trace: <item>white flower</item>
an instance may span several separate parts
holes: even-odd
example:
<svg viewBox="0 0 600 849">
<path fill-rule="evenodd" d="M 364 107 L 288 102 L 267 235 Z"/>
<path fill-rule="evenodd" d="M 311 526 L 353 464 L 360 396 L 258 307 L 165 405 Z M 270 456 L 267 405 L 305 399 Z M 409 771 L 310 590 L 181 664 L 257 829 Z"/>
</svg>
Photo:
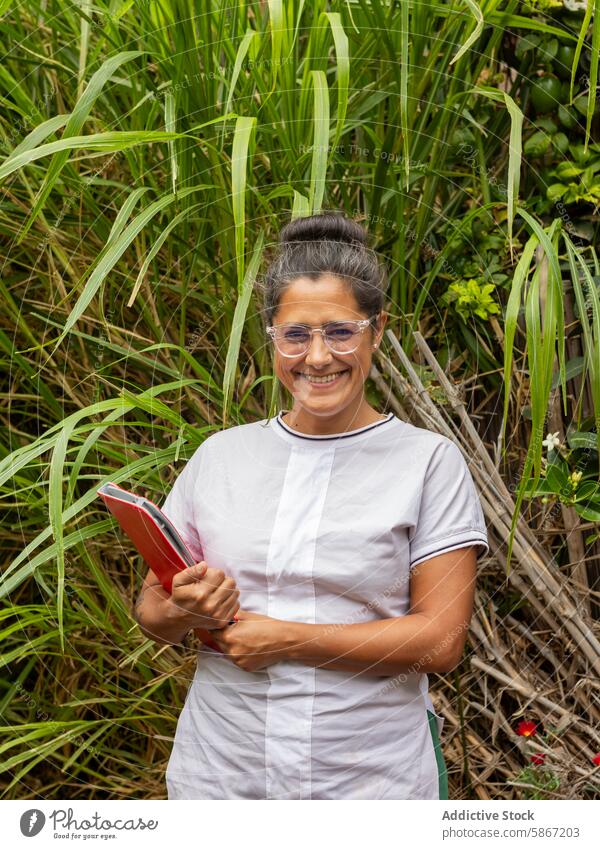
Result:
<svg viewBox="0 0 600 849">
<path fill-rule="evenodd" d="M 546 447 L 548 451 L 552 450 L 560 446 L 561 442 L 559 438 L 559 431 L 554 433 L 548 433 L 545 440 L 542 441 L 542 445 Z"/>
</svg>

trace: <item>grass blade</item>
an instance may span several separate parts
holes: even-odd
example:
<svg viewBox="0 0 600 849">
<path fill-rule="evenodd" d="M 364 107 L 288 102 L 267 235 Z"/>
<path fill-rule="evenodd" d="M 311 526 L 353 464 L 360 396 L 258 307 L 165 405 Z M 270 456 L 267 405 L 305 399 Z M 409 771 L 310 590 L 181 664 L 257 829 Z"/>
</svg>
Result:
<svg viewBox="0 0 600 849">
<path fill-rule="evenodd" d="M 519 196 L 522 150 L 522 132 L 524 116 L 521 110 L 510 96 L 504 91 L 504 100 L 510 116 L 511 121 L 509 143 L 508 182 L 507 180 L 507 219 L 509 247 L 512 257 L 513 249 L 513 227 Z"/>
<path fill-rule="evenodd" d="M 55 444 L 50 465 L 49 480 L 49 522 L 56 547 L 57 575 L 57 606 L 59 637 L 61 649 L 64 653 L 64 613 L 63 609 L 64 595 L 65 571 L 63 527 L 63 506 L 62 485 L 67 446 L 75 424 L 72 420 L 68 425 L 61 430 Z"/>
<path fill-rule="evenodd" d="M 572 281 L 579 312 L 579 318 L 582 328 L 585 353 L 585 368 L 589 375 L 591 392 L 594 405 L 594 415 L 596 431 L 596 446 L 600 455 L 600 363 L 599 359 L 600 345 L 600 299 L 596 285 L 583 256 L 576 249 L 568 235 L 563 231 L 563 238 L 567 249 Z M 587 297 L 584 296 L 578 272 L 578 264 L 586 281 Z M 591 327 L 587 314 L 591 306 Z"/>
<path fill-rule="evenodd" d="M 329 127 L 329 95 L 326 77 L 324 71 L 311 71 L 314 95 L 313 134 L 313 144 L 309 199 L 311 214 L 316 214 L 321 211 L 322 203 L 325 190 L 325 183 L 328 159 Z"/>
<path fill-rule="evenodd" d="M 77 102 L 67 122 L 63 135 L 63 139 L 73 136 L 77 136 L 106 83 L 120 66 L 142 55 L 143 51 L 136 50 L 123 52 L 106 60 L 94 74 L 85 90 Z M 67 150 L 58 152 L 51 162 L 43 184 L 39 192 L 33 209 L 29 217 L 23 226 L 18 241 L 21 242 L 37 217 L 68 159 Z"/>
<path fill-rule="evenodd" d="M 236 304 L 224 371 L 223 390 L 223 428 L 227 427 L 228 414 L 230 409 L 233 386 L 237 368 L 242 334 L 247 310 L 260 264 L 262 248 L 264 241 L 264 232 L 260 230 L 251 260 L 248 267 L 241 291 Z"/>
<path fill-rule="evenodd" d="M 514 273 L 509 296 L 507 303 L 504 321 L 505 342 L 504 347 L 504 408 L 500 436 L 504 456 L 506 448 L 505 441 L 506 426 L 508 417 L 513 357 L 514 342 L 524 283 L 527 277 L 534 252 L 539 243 L 538 236 L 534 233 L 529 238 L 524 248 Z"/>
<path fill-rule="evenodd" d="M 245 205 L 248 159 L 252 160 L 252 150 L 249 151 L 252 135 L 257 120 L 253 117 L 239 117 L 236 122 L 233 144 L 232 159 L 232 205 L 235 230 L 236 264 L 238 287 L 238 291 L 242 290 L 244 276 L 245 236 Z"/>
<path fill-rule="evenodd" d="M 105 278 L 136 237 L 152 218 L 179 199 L 170 194 L 155 201 L 135 217 L 114 242 L 109 243 L 90 276 L 81 295 L 71 311 L 61 333 L 55 343 L 50 356 L 52 356 L 70 330 L 76 323 L 86 310 Z M 179 194 L 179 198 L 183 198 L 206 186 L 194 186 L 183 190 Z"/>
<path fill-rule="evenodd" d="M 470 48 L 473 43 L 478 39 L 483 29 L 484 23 L 484 18 L 480 6 L 473 0 L 464 0 L 475 18 L 476 24 L 473 31 L 450 62 L 451 65 L 458 61 Z"/>
<path fill-rule="evenodd" d="M 332 150 L 336 147 L 345 124 L 348 104 L 349 79 L 350 75 L 349 42 L 342 23 L 340 14 L 336 12 L 327 12 L 323 14 L 329 21 L 334 41 L 336 61 L 336 73 L 338 86 L 337 115 L 336 130 Z"/>
</svg>

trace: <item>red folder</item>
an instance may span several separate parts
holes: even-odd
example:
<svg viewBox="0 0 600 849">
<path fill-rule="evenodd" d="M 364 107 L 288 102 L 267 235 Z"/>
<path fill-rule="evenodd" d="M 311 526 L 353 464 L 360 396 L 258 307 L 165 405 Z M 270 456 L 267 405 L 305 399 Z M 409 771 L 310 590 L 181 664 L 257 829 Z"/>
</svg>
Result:
<svg viewBox="0 0 600 849">
<path fill-rule="evenodd" d="M 136 495 L 111 482 L 100 487 L 97 492 L 127 535 L 132 541 L 148 566 L 152 569 L 167 592 L 171 593 L 173 577 L 177 572 L 195 564 L 195 559 L 174 526 L 156 505 L 148 499 Z M 197 627 L 194 631 L 202 642 L 217 651 L 222 651 L 211 638 L 209 630 Z"/>
</svg>

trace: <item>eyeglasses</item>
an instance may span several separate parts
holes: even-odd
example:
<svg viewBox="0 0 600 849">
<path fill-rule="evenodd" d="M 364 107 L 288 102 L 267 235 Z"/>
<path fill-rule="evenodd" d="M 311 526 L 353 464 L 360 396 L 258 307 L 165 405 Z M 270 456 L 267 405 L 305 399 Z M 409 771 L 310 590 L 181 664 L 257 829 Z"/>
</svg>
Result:
<svg viewBox="0 0 600 849">
<path fill-rule="evenodd" d="M 319 327 L 312 327 L 302 324 L 283 324 L 266 327 L 266 332 L 271 338 L 280 354 L 285 357 L 296 357 L 301 356 L 308 352 L 314 332 L 320 332 L 325 343 L 332 352 L 338 354 L 350 354 L 359 347 L 361 334 L 377 316 L 367 319 L 329 322 Z"/>
</svg>

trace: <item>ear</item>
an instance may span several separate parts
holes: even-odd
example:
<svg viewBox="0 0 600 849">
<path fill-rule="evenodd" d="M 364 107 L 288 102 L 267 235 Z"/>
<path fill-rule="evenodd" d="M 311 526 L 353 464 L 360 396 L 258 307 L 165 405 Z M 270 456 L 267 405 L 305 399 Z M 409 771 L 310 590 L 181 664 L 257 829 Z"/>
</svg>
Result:
<svg viewBox="0 0 600 849">
<path fill-rule="evenodd" d="M 382 310 L 379 315 L 377 325 L 378 323 L 378 328 L 376 332 L 374 342 L 372 346 L 374 350 L 378 348 L 381 342 L 383 336 L 383 332 L 387 321 L 388 316 L 386 312 Z"/>
</svg>

